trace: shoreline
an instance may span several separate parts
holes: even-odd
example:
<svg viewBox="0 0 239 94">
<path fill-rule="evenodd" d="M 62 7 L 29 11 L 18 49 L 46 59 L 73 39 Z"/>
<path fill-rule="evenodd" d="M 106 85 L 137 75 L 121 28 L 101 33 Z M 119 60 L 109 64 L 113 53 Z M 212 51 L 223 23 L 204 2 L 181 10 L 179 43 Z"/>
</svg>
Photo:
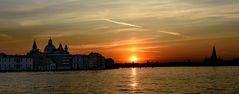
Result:
<svg viewBox="0 0 239 94">
<path fill-rule="evenodd" d="M 68 69 L 54 70 L 1 70 L 0 73 L 4 73 L 19 72 L 55 72 L 70 71 L 96 71 L 111 70 L 125 68 L 158 68 L 162 67 L 160 68 L 167 67 L 238 67 L 239 65 L 227 65 L 213 66 L 202 66 L 204 65 L 198 66 L 193 66 L 184 65 L 180 66 L 137 66 L 133 67 L 135 66 L 127 67 L 121 67 L 106 69 L 94 69 L 82 70 Z"/>
</svg>

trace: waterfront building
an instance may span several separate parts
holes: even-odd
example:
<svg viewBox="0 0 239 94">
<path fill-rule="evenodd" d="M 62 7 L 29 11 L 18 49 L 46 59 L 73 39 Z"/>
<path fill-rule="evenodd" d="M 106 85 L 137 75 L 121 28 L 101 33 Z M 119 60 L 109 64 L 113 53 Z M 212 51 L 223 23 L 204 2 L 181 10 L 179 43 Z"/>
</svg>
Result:
<svg viewBox="0 0 239 94">
<path fill-rule="evenodd" d="M 72 64 L 71 66 L 72 58 L 70 54 L 69 56 L 68 48 L 66 44 L 64 49 L 61 43 L 60 43 L 58 48 L 56 48 L 51 38 L 50 38 L 47 45 L 45 47 L 44 52 L 40 52 L 36 45 L 36 41 L 34 41 L 32 48 L 32 50 L 26 55 L 32 57 L 34 62 L 34 70 L 61 70 L 72 69 Z"/>
<path fill-rule="evenodd" d="M 9 55 L 3 55 L 5 56 L 0 56 L 0 70 L 3 71 L 9 71 L 24 70 L 33 70 L 33 61 L 31 57 L 16 55 L 13 56 Z"/>
<path fill-rule="evenodd" d="M 75 70 L 85 70 L 89 69 L 89 56 L 87 55 L 74 55 L 72 61 L 73 65 L 72 63 L 72 68 Z"/>
<path fill-rule="evenodd" d="M 72 64 L 73 69 L 80 69 L 84 70 L 88 69 L 92 70 L 97 69 L 104 69 L 106 68 L 106 64 L 104 56 L 101 55 L 101 54 L 93 52 L 92 52 L 88 55 L 77 55 L 73 56 L 73 61 L 72 59 L 73 63 L 73 66 Z"/>
<path fill-rule="evenodd" d="M 55 47 L 51 38 L 50 38 L 48 42 L 48 46 L 47 44 L 44 51 L 44 54 L 54 62 L 56 66 L 56 70 L 57 69 L 61 70 L 72 69 L 72 56 L 70 55 L 69 54 L 67 45 L 66 44 L 64 49 L 61 43 L 60 43 L 58 48 L 55 48 Z"/>
<path fill-rule="evenodd" d="M 2 70 L 7 71 L 14 70 L 12 71 L 18 70 L 16 71 L 27 70 L 41 71 L 50 70 L 72 70 L 70 69 L 79 70 L 89 70 L 104 69 L 108 67 L 106 66 L 112 66 L 112 63 L 113 59 L 105 59 L 103 55 L 99 54 L 100 53 L 93 52 L 88 55 L 73 55 L 69 54 L 68 47 L 67 45 L 63 46 L 60 42 L 58 48 L 56 48 L 54 44 L 52 39 L 50 38 L 47 45 L 45 47 L 43 52 L 41 52 L 38 48 L 35 39 L 32 45 L 32 49 L 25 55 L 19 56 L 14 56 L 6 55 L 3 53 L 0 54 L 0 71 Z"/>
<path fill-rule="evenodd" d="M 104 56 L 103 56 L 100 54 L 95 52 L 91 52 L 89 55 L 89 69 L 105 69 L 105 61 L 103 60 L 105 60 Z"/>
<path fill-rule="evenodd" d="M 103 61 L 105 62 L 105 67 L 108 68 L 114 68 L 115 67 L 115 63 L 113 59 L 111 58 L 107 58 Z"/>
</svg>

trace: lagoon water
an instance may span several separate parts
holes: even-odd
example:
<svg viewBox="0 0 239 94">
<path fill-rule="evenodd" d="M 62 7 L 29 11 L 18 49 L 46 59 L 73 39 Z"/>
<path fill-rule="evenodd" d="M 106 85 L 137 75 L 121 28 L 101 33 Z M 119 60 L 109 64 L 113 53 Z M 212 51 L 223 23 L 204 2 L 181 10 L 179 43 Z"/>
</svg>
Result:
<svg viewBox="0 0 239 94">
<path fill-rule="evenodd" d="M 51 93 L 62 94 L 62 93 L 69 94 L 83 94 L 87 93 L 104 94 L 141 93 L 147 94 L 176 93 L 183 94 L 181 93 L 210 94 L 239 94 L 239 67 L 159 67 L 157 68 L 126 68 L 109 70 L 91 71 L 71 71 L 49 72 L 5 72 L 0 73 L 0 94 L 16 93 L 20 93 L 27 94 L 27 93 L 34 94 L 47 94 Z"/>
</svg>

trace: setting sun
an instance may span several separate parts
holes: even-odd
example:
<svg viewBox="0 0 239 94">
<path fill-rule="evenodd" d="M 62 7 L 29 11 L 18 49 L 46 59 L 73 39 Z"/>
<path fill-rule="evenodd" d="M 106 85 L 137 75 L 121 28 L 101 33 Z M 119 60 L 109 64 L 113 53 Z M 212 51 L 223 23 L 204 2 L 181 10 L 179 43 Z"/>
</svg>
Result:
<svg viewBox="0 0 239 94">
<path fill-rule="evenodd" d="M 135 56 L 132 56 L 130 59 L 131 62 L 135 62 L 139 59 Z"/>
</svg>

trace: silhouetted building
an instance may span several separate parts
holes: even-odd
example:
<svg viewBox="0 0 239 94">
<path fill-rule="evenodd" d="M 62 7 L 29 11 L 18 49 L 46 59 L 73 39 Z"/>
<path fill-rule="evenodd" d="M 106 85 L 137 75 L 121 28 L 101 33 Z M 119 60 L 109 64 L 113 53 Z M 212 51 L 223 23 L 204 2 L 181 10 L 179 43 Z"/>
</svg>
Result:
<svg viewBox="0 0 239 94">
<path fill-rule="evenodd" d="M 115 67 L 115 63 L 113 59 L 111 58 L 106 58 L 105 61 L 106 66 L 105 64 L 106 68 L 114 68 Z"/>
<path fill-rule="evenodd" d="M 106 64 L 104 56 L 100 55 L 102 54 L 92 52 L 88 55 L 77 55 L 73 56 L 73 69 L 82 69 L 84 70 L 89 69 L 93 70 L 91 69 L 104 69 L 106 68 Z"/>
<path fill-rule="evenodd" d="M 5 56 L 7 55 L 4 53 L 0 53 L 0 57 Z"/>
<path fill-rule="evenodd" d="M 26 56 L 30 56 L 34 54 L 41 54 L 40 50 L 38 49 L 35 39 L 32 46 L 32 50 L 26 54 L 28 55 Z"/>
<path fill-rule="evenodd" d="M 56 49 L 53 43 L 51 37 L 48 42 L 48 45 L 45 46 L 44 53 L 47 54 L 52 54 L 55 50 L 56 52 Z"/>
<path fill-rule="evenodd" d="M 113 59 L 105 59 L 101 54 L 97 53 L 93 53 L 93 52 L 88 55 L 73 55 L 69 54 L 68 47 L 67 45 L 63 46 L 60 42 L 58 48 L 56 48 L 51 38 L 50 38 L 47 45 L 45 47 L 44 52 L 42 52 L 38 49 L 36 41 L 34 40 L 32 47 L 32 49 L 25 55 L 20 56 L 18 55 L 13 56 L 4 54 L 5 53 L 0 53 L 0 71 L 2 70 L 6 71 L 17 70 L 34 70 L 38 71 L 45 70 L 68 70 L 72 69 L 79 70 L 85 70 L 92 69 L 90 70 L 101 69 L 106 69 L 108 65 L 108 67 L 113 65 L 114 63 Z"/>
<path fill-rule="evenodd" d="M 215 46 L 213 46 L 212 53 L 210 58 L 205 58 L 204 62 L 205 64 L 214 65 L 219 63 L 223 61 L 220 59 L 221 58 L 217 56 L 217 54 Z"/>
<path fill-rule="evenodd" d="M 37 45 L 35 39 L 33 43 L 32 50 L 26 54 L 29 56 L 33 58 L 33 66 L 34 70 L 60 70 L 79 69 L 85 69 L 83 70 L 90 69 L 104 69 L 106 68 L 106 64 L 105 59 L 101 54 L 97 53 L 91 53 L 88 55 L 70 55 L 68 50 L 68 46 L 66 44 L 64 48 L 63 47 L 61 43 L 59 44 L 58 48 L 56 48 L 51 38 L 50 38 L 47 45 L 46 45 L 43 53 L 41 52 L 40 51 L 37 47 Z"/>
<path fill-rule="evenodd" d="M 214 45 L 212 52 L 211 58 L 209 59 L 216 60 L 218 59 L 215 47 Z"/>
<path fill-rule="evenodd" d="M 89 69 L 89 56 L 87 55 L 74 55 L 72 61 L 73 65 L 72 63 L 72 68 L 76 70 L 84 70 Z"/>
<path fill-rule="evenodd" d="M 54 62 L 54 64 L 50 63 L 50 65 L 52 65 L 56 66 L 56 69 L 61 69 L 59 70 L 66 69 L 72 69 L 72 56 L 70 55 L 69 54 L 67 45 L 66 44 L 64 49 L 61 43 L 60 43 L 58 48 L 56 48 L 51 38 L 50 38 L 47 45 L 46 46 L 44 50 L 44 55 L 45 53 L 46 57 L 51 59 L 51 62 Z"/>
<path fill-rule="evenodd" d="M 0 56 L 0 71 L 7 71 L 22 70 L 32 70 L 33 68 L 33 61 L 31 57 L 17 55 L 11 56 L 13 55 L 9 55 L 5 56 Z"/>
</svg>

